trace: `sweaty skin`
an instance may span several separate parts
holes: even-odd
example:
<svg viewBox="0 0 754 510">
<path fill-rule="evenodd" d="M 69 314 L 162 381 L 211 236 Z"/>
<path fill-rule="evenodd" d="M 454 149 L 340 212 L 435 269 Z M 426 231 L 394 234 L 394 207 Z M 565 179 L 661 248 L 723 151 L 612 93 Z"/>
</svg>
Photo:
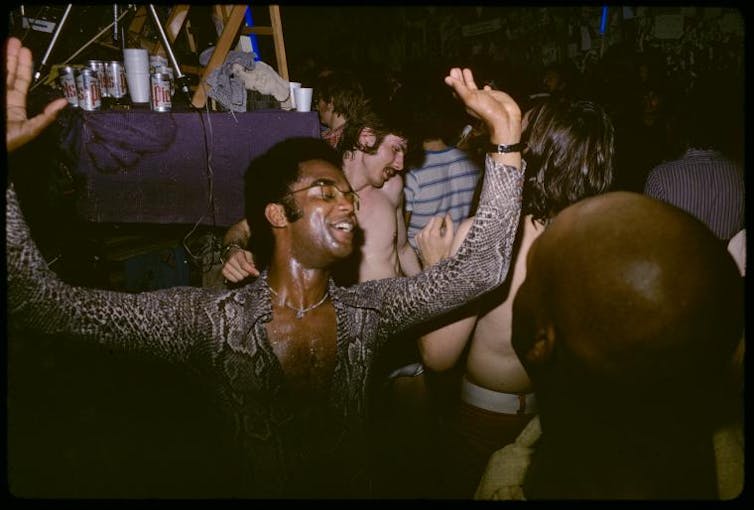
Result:
<svg viewBox="0 0 754 510">
<path fill-rule="evenodd" d="M 12 185 L 6 187 L 6 255 L 8 270 L 8 313 L 15 326 L 100 345 L 126 352 L 137 351 L 193 368 L 205 377 L 227 411 L 238 455 L 243 457 L 243 496 L 369 495 L 371 486 L 368 482 L 369 454 L 365 446 L 370 369 L 377 351 L 397 332 L 448 311 L 502 283 L 506 274 L 519 217 L 523 177 L 518 154 L 488 155 L 479 208 L 468 237 L 456 255 L 414 277 L 382 279 L 347 288 L 337 287 L 329 277 L 327 261 L 347 256 L 350 235 L 340 227 L 349 211 L 344 199 L 341 213 L 321 206 L 311 210 L 302 224 L 288 223 L 279 203 L 267 203 L 264 214 L 273 227 L 285 230 L 276 235 L 290 242 L 276 247 L 269 271 L 242 289 L 218 290 L 184 287 L 132 294 L 77 287 L 65 284 L 48 267 L 31 238 Z M 484 118 L 490 127 L 490 142 L 508 144 L 520 137 L 520 111 L 510 96 L 501 92 L 477 89 L 470 70 L 453 69 L 446 79 L 468 108 Z M 294 343 L 299 339 L 296 331 L 280 331 L 280 314 L 293 312 L 285 304 L 289 296 L 297 308 L 311 302 L 314 291 L 304 278 L 288 283 L 286 297 L 281 291 L 273 298 L 272 287 L 292 278 L 291 264 L 321 284 L 326 277 L 328 302 L 310 313 L 321 315 L 317 320 L 304 319 L 317 338 L 328 343 L 334 340 L 334 351 L 317 352 L 319 341 L 304 350 L 288 351 L 277 336 L 292 333 Z M 314 369 L 323 372 L 312 383 L 321 385 L 322 400 L 301 399 L 295 380 L 307 380 L 307 373 L 295 373 L 303 366 L 290 357 L 311 355 Z M 311 249 L 301 250 L 302 239 Z M 309 181 L 322 175 L 308 175 Z"/>
<path fill-rule="evenodd" d="M 466 317 L 422 337 L 419 344 L 425 363 L 436 370 L 446 370 L 453 366 L 460 357 L 466 345 L 467 339 L 471 336 L 469 351 L 466 363 L 466 376 L 471 382 L 494 391 L 506 393 L 527 393 L 531 391 L 530 381 L 511 345 L 511 326 L 513 297 L 526 276 L 526 258 L 529 247 L 544 230 L 544 225 L 531 222 L 531 215 L 521 219 L 519 227 L 520 239 L 514 247 L 512 257 L 513 263 L 509 277 L 511 285 L 504 285 L 485 296 L 480 303 L 470 307 Z M 431 264 L 444 256 L 442 249 L 431 247 L 428 243 L 443 243 L 438 234 L 430 240 L 431 228 L 417 234 L 417 241 L 423 253 L 434 255 L 424 262 Z M 468 218 L 460 224 L 450 247 L 450 255 L 454 254 L 470 228 L 474 218 Z"/>
<path fill-rule="evenodd" d="M 416 254 L 408 242 L 403 214 L 403 181 L 401 176 L 406 140 L 393 134 L 387 134 L 374 155 L 358 150 L 344 155 L 343 170 L 351 186 L 359 195 L 361 204 L 356 216 L 364 237 L 360 252 L 354 256 L 353 262 L 358 267 L 339 271 L 340 279 L 345 284 L 405 275 L 414 275 L 422 270 Z M 259 274 L 252 264 L 252 254 L 245 250 L 233 249 L 228 257 L 228 261 L 223 268 L 223 274 L 229 281 L 238 282 L 251 275 L 255 276 Z M 224 239 L 226 245 L 232 242 L 245 247 L 250 235 L 248 224 L 243 220 L 230 228 Z M 366 128 L 360 142 L 367 146 L 372 146 L 377 138 Z"/>
</svg>

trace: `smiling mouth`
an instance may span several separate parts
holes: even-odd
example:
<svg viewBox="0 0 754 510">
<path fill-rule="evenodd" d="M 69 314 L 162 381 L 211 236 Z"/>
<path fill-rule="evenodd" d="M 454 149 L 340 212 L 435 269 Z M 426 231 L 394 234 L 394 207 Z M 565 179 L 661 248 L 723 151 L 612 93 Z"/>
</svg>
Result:
<svg viewBox="0 0 754 510">
<path fill-rule="evenodd" d="M 337 238 L 343 241 L 348 242 L 352 240 L 355 231 L 357 226 L 355 222 L 351 220 L 343 220 L 331 224 L 331 228 L 335 231 Z"/>
<path fill-rule="evenodd" d="M 343 221 L 335 224 L 334 223 L 334 228 L 340 231 L 347 232 L 353 232 L 355 226 L 352 222 L 348 221 Z"/>
</svg>

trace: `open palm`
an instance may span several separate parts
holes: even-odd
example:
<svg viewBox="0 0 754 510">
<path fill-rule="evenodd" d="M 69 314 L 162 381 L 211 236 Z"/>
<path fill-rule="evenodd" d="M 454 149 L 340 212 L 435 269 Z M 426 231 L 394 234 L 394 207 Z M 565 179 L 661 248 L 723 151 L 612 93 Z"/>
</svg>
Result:
<svg viewBox="0 0 754 510">
<path fill-rule="evenodd" d="M 16 38 L 10 38 L 6 45 L 6 145 L 9 153 L 38 136 L 47 126 L 53 122 L 59 112 L 66 106 L 67 102 L 65 98 L 60 98 L 53 101 L 46 106 L 43 112 L 28 120 L 26 106 L 28 89 L 31 82 L 32 72 L 32 56 L 30 50 L 22 46 L 21 41 Z"/>
</svg>

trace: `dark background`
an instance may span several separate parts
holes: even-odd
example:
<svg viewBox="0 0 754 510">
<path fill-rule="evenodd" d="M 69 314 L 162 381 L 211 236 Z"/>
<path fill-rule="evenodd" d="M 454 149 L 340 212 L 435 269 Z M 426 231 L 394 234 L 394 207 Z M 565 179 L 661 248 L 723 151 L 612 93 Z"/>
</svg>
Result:
<svg viewBox="0 0 754 510">
<path fill-rule="evenodd" d="M 542 90 L 542 75 L 547 65 L 558 63 L 571 65 L 586 94 L 602 102 L 617 123 L 633 110 L 639 64 L 647 64 L 661 84 L 668 104 L 677 111 L 696 107 L 684 99 L 694 83 L 710 78 L 723 87 L 711 98 L 723 115 L 717 126 L 729 135 L 731 152 L 743 157 L 744 17 L 737 9 L 716 7 L 609 7 L 605 34 L 600 36 L 601 7 L 397 6 L 381 7 L 281 5 L 281 12 L 290 79 L 311 84 L 321 67 L 349 67 L 370 81 L 373 91 L 404 80 L 416 69 L 471 66 L 479 81 L 490 81 L 518 99 Z M 106 497 L 203 496 L 221 494 L 232 470 L 218 417 L 203 385 L 193 375 L 154 361 L 126 359 L 105 349 L 80 348 L 65 339 L 30 335 L 11 326 L 8 331 L 8 471 L 11 494 L 23 497 Z M 16 189 L 28 198 L 24 212 L 44 256 L 53 261 L 66 248 L 55 269 L 64 278 L 85 286 L 122 288 L 107 275 L 129 273 L 121 267 L 114 270 L 92 261 L 96 249 L 75 220 L 65 159 L 49 157 L 52 153 L 31 148 L 13 155 Z M 112 20 L 112 6 L 75 6 L 48 63 L 53 65 L 64 61 Z M 39 62 L 48 46 L 51 34 L 24 29 L 17 8 L 8 10 L 8 33 L 22 39 Z M 209 6 L 192 6 L 189 20 L 200 52 L 217 40 Z M 119 59 L 121 54 L 107 35 L 71 62 L 80 65 L 91 59 Z M 65 5 L 26 5 L 26 16 L 59 21 Z M 180 65 L 198 65 L 197 55 L 189 52 L 183 34 L 173 45 Z M 275 67 L 271 37 L 259 37 L 261 59 Z M 41 86 L 30 97 L 30 112 L 47 101 Z M 266 6 L 253 7 L 256 25 L 269 24 Z M 50 128 L 38 143 L 54 147 L 57 128 Z M 647 153 L 638 143 L 622 142 L 628 155 Z M 144 38 L 158 40 L 148 19 Z M 168 6 L 157 6 L 163 20 L 168 18 Z"/>
<path fill-rule="evenodd" d="M 708 68 L 740 68 L 743 64 L 744 16 L 738 9 L 727 7 L 693 7 L 674 6 L 630 7 L 610 6 L 604 35 L 600 35 L 602 8 L 598 5 L 557 7 L 447 6 L 315 6 L 281 5 L 281 14 L 291 79 L 306 78 L 312 66 L 332 65 L 379 69 L 386 72 L 398 72 L 417 62 L 440 62 L 458 65 L 477 65 L 498 76 L 503 85 L 512 78 L 511 73 L 531 75 L 516 77 L 529 85 L 537 80 L 536 76 L 548 63 L 571 61 L 582 73 L 606 59 L 605 65 L 620 65 L 619 61 L 629 55 L 650 54 L 663 61 L 668 73 L 688 77 Z M 112 20 L 112 7 L 100 6 L 75 6 L 51 55 L 50 64 L 58 63 L 69 56 Z M 200 51 L 216 41 L 210 5 L 191 6 L 189 17 Z M 51 34 L 23 29 L 17 9 L 11 9 L 10 34 L 20 36 L 39 59 L 47 47 Z M 26 16 L 60 20 L 65 5 L 44 6 L 26 5 Z M 179 36 L 174 47 L 181 63 L 196 65 L 196 56 L 186 52 L 185 37 Z M 83 63 L 90 58 L 103 58 L 109 49 L 95 44 L 72 63 Z M 259 36 L 262 60 L 275 64 L 270 37 Z M 255 25 L 269 24 L 267 7 L 255 5 L 252 9 Z M 157 40 L 150 19 L 146 28 L 146 36 Z M 163 20 L 167 19 L 169 6 L 156 6 Z M 581 43 L 584 30 L 589 34 L 591 45 Z M 112 43 L 106 34 L 101 41 Z M 127 28 L 130 15 L 122 22 Z"/>
</svg>

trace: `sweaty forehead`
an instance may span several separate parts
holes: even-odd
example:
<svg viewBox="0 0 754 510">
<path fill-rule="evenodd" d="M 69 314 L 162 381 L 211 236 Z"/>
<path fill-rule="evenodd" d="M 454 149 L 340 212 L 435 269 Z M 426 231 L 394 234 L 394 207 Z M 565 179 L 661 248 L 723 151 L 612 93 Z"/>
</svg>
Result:
<svg viewBox="0 0 754 510">
<path fill-rule="evenodd" d="M 326 161 L 320 160 L 310 160 L 301 162 L 298 182 L 305 185 L 309 185 L 321 179 L 332 181 L 344 189 L 348 188 L 348 183 L 341 169 Z"/>
</svg>

